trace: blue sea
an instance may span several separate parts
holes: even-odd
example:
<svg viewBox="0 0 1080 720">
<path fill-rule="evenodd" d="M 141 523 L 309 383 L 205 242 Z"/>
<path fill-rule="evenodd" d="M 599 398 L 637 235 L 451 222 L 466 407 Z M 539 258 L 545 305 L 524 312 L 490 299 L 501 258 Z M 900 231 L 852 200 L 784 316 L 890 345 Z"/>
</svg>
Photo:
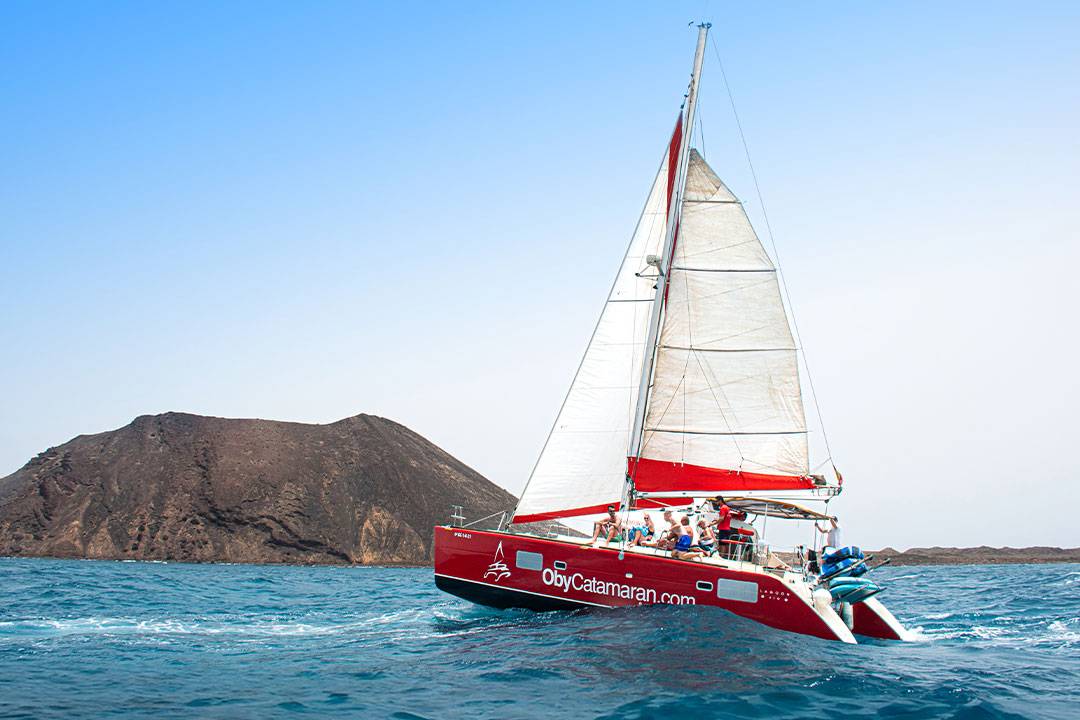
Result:
<svg viewBox="0 0 1080 720">
<path fill-rule="evenodd" d="M 435 590 L 430 569 L 291 567 L 0 559 L 0 718 L 583 718 L 693 720 L 724 717 L 1053 718 L 1080 719 L 1080 565 L 885 568 L 876 574 L 887 589 L 882 598 L 921 640 L 910 644 L 873 642 L 851 647 L 771 630 L 713 608 L 647 607 L 626 610 L 539 614 L 481 609 Z"/>
</svg>

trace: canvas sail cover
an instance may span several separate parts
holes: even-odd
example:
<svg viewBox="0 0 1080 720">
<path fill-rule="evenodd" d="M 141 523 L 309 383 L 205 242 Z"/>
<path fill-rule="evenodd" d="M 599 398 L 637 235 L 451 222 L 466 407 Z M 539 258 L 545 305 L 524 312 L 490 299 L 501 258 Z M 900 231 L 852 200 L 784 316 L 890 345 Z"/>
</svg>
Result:
<svg viewBox="0 0 1080 720">
<path fill-rule="evenodd" d="M 647 256 L 661 254 L 668 216 L 668 199 L 675 172 L 668 170 L 675 165 L 681 139 L 681 119 L 666 151 L 633 236 L 586 351 L 570 389 L 515 511 L 513 522 L 521 523 L 602 512 L 608 504 L 618 504 L 625 485 L 627 448 L 629 444 L 657 275 L 656 270 L 646 263 Z"/>
<path fill-rule="evenodd" d="M 696 151 L 691 149 L 680 223 L 669 271 L 667 294 L 639 458 L 631 452 L 629 467 L 636 491 L 717 494 L 724 492 L 808 488 L 808 445 L 795 346 L 780 294 L 775 267 L 754 232 L 742 206 Z"/>
</svg>

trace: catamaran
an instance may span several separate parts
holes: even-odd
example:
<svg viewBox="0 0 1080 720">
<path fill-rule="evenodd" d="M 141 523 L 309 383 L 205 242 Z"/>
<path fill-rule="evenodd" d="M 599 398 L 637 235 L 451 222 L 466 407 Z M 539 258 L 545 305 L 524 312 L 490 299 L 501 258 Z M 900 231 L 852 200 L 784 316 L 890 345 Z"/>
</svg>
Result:
<svg viewBox="0 0 1080 720">
<path fill-rule="evenodd" d="M 492 607 L 546 610 L 662 604 L 716 606 L 775 628 L 854 644 L 856 635 L 906 641 L 911 635 L 876 596 L 883 588 L 866 576 L 876 566 L 857 547 L 820 548 L 817 540 L 784 552 L 763 537 L 769 518 L 815 524 L 829 521 L 828 504 L 843 488 L 839 472 L 833 481 L 812 472 L 798 356 L 774 263 L 757 236 L 742 205 L 691 144 L 709 24 L 699 26 L 691 81 L 642 213 L 581 363 L 516 508 L 489 531 L 465 525 L 459 508 L 451 524 L 435 528 L 434 574 L 440 590 Z M 718 495 L 737 519 L 713 553 L 673 553 L 661 544 L 636 544 L 625 530 L 598 544 L 581 534 L 610 508 L 621 516 L 623 528 L 641 523 L 642 512 L 668 507 L 694 515 Z"/>
</svg>

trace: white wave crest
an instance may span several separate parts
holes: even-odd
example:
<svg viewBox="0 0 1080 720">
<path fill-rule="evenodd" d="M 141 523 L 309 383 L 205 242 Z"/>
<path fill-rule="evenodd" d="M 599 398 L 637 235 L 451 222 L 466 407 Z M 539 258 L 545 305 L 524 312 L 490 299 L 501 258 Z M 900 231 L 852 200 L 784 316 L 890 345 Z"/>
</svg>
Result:
<svg viewBox="0 0 1080 720">
<path fill-rule="evenodd" d="M 154 617 L 150 618 L 116 617 L 38 618 L 0 623 L 9 639 L 25 636 L 117 635 L 146 636 L 160 635 L 271 636 L 369 635 L 374 634 L 385 635 L 415 632 L 419 622 L 430 618 L 430 613 L 420 608 L 363 616 L 337 622 L 299 621 L 235 617 L 224 620 L 203 617 L 187 618 Z"/>
</svg>

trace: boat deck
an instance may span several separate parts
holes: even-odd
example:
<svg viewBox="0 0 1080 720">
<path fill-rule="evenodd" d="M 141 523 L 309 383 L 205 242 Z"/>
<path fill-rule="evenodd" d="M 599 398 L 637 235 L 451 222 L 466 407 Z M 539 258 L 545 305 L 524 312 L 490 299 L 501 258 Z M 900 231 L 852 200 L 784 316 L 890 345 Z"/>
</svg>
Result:
<svg viewBox="0 0 1080 720">
<path fill-rule="evenodd" d="M 514 534 L 555 541 L 579 546 L 583 549 L 603 549 L 656 557 L 687 563 L 708 565 L 741 572 L 750 572 L 765 573 L 786 579 L 790 576 L 802 578 L 802 573 L 790 567 L 776 567 L 764 566 L 749 560 L 735 560 L 717 555 L 688 559 L 674 558 L 670 551 L 648 546 L 623 546 L 618 543 L 593 545 L 588 538 L 557 534 L 544 534 L 524 532 L 515 532 Z"/>
</svg>

